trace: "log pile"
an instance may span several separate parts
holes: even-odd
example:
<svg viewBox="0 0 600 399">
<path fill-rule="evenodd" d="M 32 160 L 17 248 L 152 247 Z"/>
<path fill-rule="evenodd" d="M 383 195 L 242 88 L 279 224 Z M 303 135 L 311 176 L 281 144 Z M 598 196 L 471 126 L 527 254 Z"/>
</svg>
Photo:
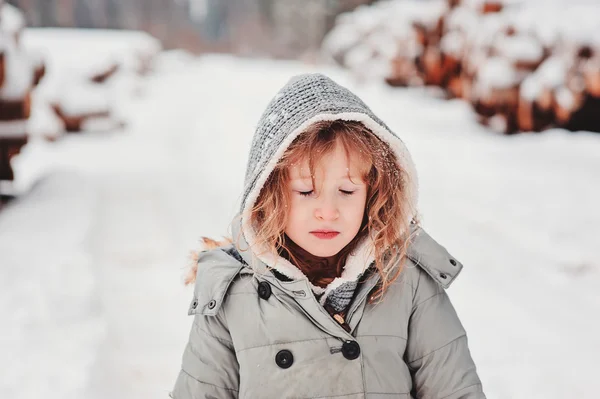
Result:
<svg viewBox="0 0 600 399">
<path fill-rule="evenodd" d="M 25 29 L 25 19 L 19 9 L 0 0 L 0 180 L 15 180 L 10 161 L 29 142 L 36 139 L 55 140 L 68 132 L 97 131 L 113 131 L 125 126 L 124 103 L 141 90 L 141 76 L 150 73 L 155 59 L 163 47 L 158 40 L 144 32 L 128 31 L 57 29 Z"/>
<path fill-rule="evenodd" d="M 120 127 L 124 124 L 115 113 L 116 104 L 112 103 L 111 88 L 110 84 L 119 69 L 119 65 L 113 62 L 103 62 L 93 66 L 87 65 L 83 69 L 71 68 L 67 65 L 63 65 L 55 70 L 47 85 L 43 86 L 39 95 L 50 108 L 59 121 L 60 133 L 78 133 L 90 130 L 105 131 Z M 90 129 L 91 124 L 96 121 L 102 121 L 102 127 Z"/>
<path fill-rule="evenodd" d="M 64 132 L 105 131 L 119 129 L 126 125 L 122 112 L 120 100 L 135 93 L 140 77 L 150 73 L 155 59 L 161 49 L 160 42 L 144 32 L 99 30 L 87 31 L 68 29 L 33 29 L 28 31 L 27 40 L 28 45 L 39 48 L 53 47 L 61 51 L 48 56 L 52 69 L 38 95 L 44 98 L 60 121 Z"/>
<path fill-rule="evenodd" d="M 600 5 L 569 3 L 569 8 L 559 2 L 550 3 L 501 0 L 437 0 L 430 1 L 406 0 L 381 2 L 341 16 L 323 44 L 324 53 L 338 63 L 352 70 L 361 77 L 367 75 L 383 79 L 392 86 L 436 85 L 443 88 L 449 97 L 460 98 L 471 103 L 481 122 L 501 132 L 539 131 L 553 127 L 580 130 L 600 131 L 600 32 L 597 28 L 597 17 L 600 13 Z"/>
<path fill-rule="evenodd" d="M 11 158 L 18 153 L 28 140 L 28 120 L 31 114 L 31 107 L 32 91 L 42 78 L 45 72 L 43 60 L 31 54 L 21 46 L 21 36 L 25 23 L 23 16 L 15 7 L 0 1 L 0 180 L 12 180 L 14 176 L 10 163 Z"/>
</svg>

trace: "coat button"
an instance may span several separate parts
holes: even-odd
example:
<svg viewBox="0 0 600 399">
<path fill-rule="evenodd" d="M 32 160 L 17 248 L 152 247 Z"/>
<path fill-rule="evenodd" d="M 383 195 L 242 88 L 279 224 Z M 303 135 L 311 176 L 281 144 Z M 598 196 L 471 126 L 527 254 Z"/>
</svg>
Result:
<svg viewBox="0 0 600 399">
<path fill-rule="evenodd" d="M 450 263 L 454 266 L 458 265 L 457 264 L 457 263 L 454 259 L 450 259 Z"/>
<path fill-rule="evenodd" d="M 353 360 L 359 357 L 360 353 L 360 348 L 359 344 L 355 341 L 346 341 L 342 346 L 342 353 L 345 358 L 349 360 Z"/>
<path fill-rule="evenodd" d="M 196 298 L 194 301 L 193 299 L 192 308 L 192 309 L 196 309 L 198 305 L 198 301 Z"/>
<path fill-rule="evenodd" d="M 288 350 L 280 350 L 282 351 L 278 352 L 275 358 L 276 363 L 280 368 L 285 369 L 290 368 L 293 363 L 293 357 L 292 353 Z"/>
<path fill-rule="evenodd" d="M 211 300 L 208 304 L 209 305 L 207 305 L 209 309 L 214 309 L 216 305 L 216 301 L 215 300 Z"/>
<path fill-rule="evenodd" d="M 271 295 L 272 291 L 269 283 L 264 281 L 258 284 L 258 293 L 259 297 L 265 300 L 268 300 Z"/>
</svg>

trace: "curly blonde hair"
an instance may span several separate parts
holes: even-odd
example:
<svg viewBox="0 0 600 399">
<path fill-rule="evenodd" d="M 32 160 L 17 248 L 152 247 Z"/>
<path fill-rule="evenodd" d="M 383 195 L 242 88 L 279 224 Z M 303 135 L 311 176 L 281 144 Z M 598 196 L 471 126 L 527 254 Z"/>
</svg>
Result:
<svg viewBox="0 0 600 399">
<path fill-rule="evenodd" d="M 285 152 L 264 184 L 257 199 L 250 212 L 250 223 L 256 234 L 253 246 L 278 255 L 282 249 L 287 249 L 285 245 L 284 232 L 288 218 L 290 198 L 289 181 L 289 167 L 303 161 L 308 161 L 314 187 L 314 171 L 321 159 L 335 150 L 336 145 L 341 144 L 348 158 L 357 164 L 361 179 L 367 184 L 367 197 L 363 222 L 356 238 L 351 241 L 343 251 L 349 253 L 356 247 L 363 237 L 372 241 L 375 267 L 380 276 L 380 283 L 371 297 L 371 301 L 381 298 L 390 285 L 398 278 L 402 270 L 411 236 L 410 224 L 418 222 L 415 215 L 402 214 L 407 208 L 402 206 L 403 202 L 408 200 L 406 192 L 406 183 L 410 177 L 400 165 L 396 156 L 388 144 L 380 139 L 361 123 L 356 121 L 336 120 L 316 122 L 296 138 Z M 205 245 L 212 248 L 231 243 L 230 239 L 220 242 L 203 238 Z M 185 283 L 194 282 L 196 269 L 192 269 Z"/>
</svg>

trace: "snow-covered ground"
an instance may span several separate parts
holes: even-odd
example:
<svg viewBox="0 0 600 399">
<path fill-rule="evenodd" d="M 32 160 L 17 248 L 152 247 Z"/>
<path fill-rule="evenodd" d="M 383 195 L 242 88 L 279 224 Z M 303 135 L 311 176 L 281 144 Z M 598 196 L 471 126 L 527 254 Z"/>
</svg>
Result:
<svg viewBox="0 0 600 399">
<path fill-rule="evenodd" d="M 458 101 L 446 102 L 425 91 L 392 89 L 375 83 L 356 84 L 342 71 L 288 62 L 255 61 L 216 56 L 190 60 L 172 53 L 161 58 L 156 72 L 148 78 L 141 97 L 128 103 L 132 123 L 123 131 L 106 134 L 69 135 L 54 143 L 32 141 L 14 161 L 15 189 L 23 194 L 0 212 L 0 398 L 166 398 L 176 378 L 191 321 L 186 312 L 192 291 L 181 284 L 189 251 L 197 247 L 200 236 L 224 236 L 240 196 L 247 153 L 255 125 L 268 100 L 292 74 L 319 70 L 354 89 L 406 142 L 420 171 L 420 200 L 425 228 L 466 266 L 449 293 L 469 334 L 472 351 L 489 399 L 596 399 L 600 388 L 597 376 L 600 347 L 600 134 L 554 131 L 510 137 L 496 135 L 477 125 L 467 105 Z"/>
</svg>

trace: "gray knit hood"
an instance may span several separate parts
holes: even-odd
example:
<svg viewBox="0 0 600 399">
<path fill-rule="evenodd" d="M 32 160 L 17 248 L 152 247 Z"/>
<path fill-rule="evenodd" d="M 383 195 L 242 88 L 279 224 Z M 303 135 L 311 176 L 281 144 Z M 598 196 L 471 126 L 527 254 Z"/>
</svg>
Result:
<svg viewBox="0 0 600 399">
<path fill-rule="evenodd" d="M 255 232 L 249 222 L 249 212 L 253 207 L 265 182 L 290 144 L 313 123 L 320 121 L 347 120 L 361 122 L 382 140 L 388 143 L 395 153 L 408 178 L 405 185 L 404 215 L 410 215 L 408 222 L 416 215 L 418 186 L 416 171 L 410 155 L 403 142 L 353 93 L 322 74 L 305 74 L 292 77 L 288 82 L 272 99 L 259 121 L 251 146 L 245 177 L 244 192 L 241 201 L 240 213 L 241 217 L 233 226 L 234 241 L 243 259 L 258 272 L 265 270 L 265 266 L 273 267 L 279 272 L 294 280 L 306 278 L 300 270 L 282 257 L 263 251 L 255 246 Z M 369 240 L 365 240 L 347 260 L 342 276 L 337 278 L 325 289 L 310 284 L 315 294 L 323 294 L 322 303 L 332 290 L 357 279 L 373 260 L 373 252 Z"/>
</svg>

